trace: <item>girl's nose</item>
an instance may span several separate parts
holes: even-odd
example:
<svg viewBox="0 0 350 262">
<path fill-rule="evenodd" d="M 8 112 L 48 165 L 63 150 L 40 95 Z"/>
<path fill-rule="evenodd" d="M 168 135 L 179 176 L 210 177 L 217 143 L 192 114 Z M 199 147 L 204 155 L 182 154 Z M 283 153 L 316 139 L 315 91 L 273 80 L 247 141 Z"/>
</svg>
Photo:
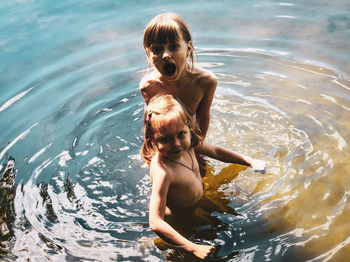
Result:
<svg viewBox="0 0 350 262">
<path fill-rule="evenodd" d="M 178 138 L 174 138 L 173 144 L 175 145 L 173 146 L 180 146 L 180 140 Z"/>
<path fill-rule="evenodd" d="M 169 59 L 171 57 L 171 53 L 167 50 L 164 50 L 163 55 L 163 59 Z"/>
</svg>

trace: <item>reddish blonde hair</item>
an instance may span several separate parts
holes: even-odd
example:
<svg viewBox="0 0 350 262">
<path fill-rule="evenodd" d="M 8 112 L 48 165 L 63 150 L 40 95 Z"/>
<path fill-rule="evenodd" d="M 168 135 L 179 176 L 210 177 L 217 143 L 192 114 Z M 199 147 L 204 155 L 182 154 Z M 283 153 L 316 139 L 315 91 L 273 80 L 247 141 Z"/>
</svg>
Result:
<svg viewBox="0 0 350 262">
<path fill-rule="evenodd" d="M 203 140 L 201 136 L 199 135 L 200 131 L 198 126 L 194 119 L 191 117 L 183 105 L 171 95 L 155 95 L 150 101 L 145 110 L 144 115 L 144 142 L 141 149 L 141 155 L 144 160 L 149 165 L 153 157 L 157 152 L 158 150 L 154 142 L 154 136 L 156 131 L 162 123 L 181 120 L 190 128 L 191 132 L 191 147 L 195 147 L 199 145 Z"/>
</svg>

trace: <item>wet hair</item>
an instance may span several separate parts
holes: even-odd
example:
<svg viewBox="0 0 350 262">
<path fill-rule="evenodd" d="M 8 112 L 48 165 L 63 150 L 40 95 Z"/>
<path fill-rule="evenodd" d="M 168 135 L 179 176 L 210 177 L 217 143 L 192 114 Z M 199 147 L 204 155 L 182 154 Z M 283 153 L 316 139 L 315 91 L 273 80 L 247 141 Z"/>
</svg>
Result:
<svg viewBox="0 0 350 262">
<path fill-rule="evenodd" d="M 152 19 L 146 27 L 144 32 L 143 43 L 146 53 L 148 48 L 154 43 L 159 44 L 164 44 L 174 42 L 178 42 L 179 38 L 179 33 L 182 33 L 182 37 L 186 43 L 192 42 L 190 43 L 191 49 L 190 55 L 191 67 L 193 68 L 194 61 L 194 57 L 195 49 L 193 45 L 192 35 L 188 26 L 182 17 L 176 13 L 164 13 L 158 15 Z"/>
<path fill-rule="evenodd" d="M 144 141 L 143 145 L 141 149 L 141 155 L 145 162 L 149 165 L 154 155 L 157 153 L 158 149 L 154 141 L 154 136 L 155 134 L 165 122 L 169 123 L 180 120 L 184 122 L 188 126 L 191 131 L 191 147 L 196 147 L 202 143 L 203 139 L 199 134 L 200 130 L 196 122 L 190 115 L 182 104 L 171 95 L 155 95 L 150 101 L 145 109 L 144 116 Z"/>
</svg>

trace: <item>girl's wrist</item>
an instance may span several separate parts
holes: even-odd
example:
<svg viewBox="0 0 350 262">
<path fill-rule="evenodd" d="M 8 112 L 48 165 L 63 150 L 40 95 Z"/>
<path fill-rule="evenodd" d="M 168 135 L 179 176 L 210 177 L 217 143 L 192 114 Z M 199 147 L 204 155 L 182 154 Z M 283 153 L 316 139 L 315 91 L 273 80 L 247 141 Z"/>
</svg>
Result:
<svg viewBox="0 0 350 262">
<path fill-rule="evenodd" d="M 195 252 L 197 244 L 192 242 L 188 240 L 186 240 L 187 244 L 186 242 L 185 244 L 181 246 L 181 248 L 188 252 L 192 253 Z"/>
</svg>

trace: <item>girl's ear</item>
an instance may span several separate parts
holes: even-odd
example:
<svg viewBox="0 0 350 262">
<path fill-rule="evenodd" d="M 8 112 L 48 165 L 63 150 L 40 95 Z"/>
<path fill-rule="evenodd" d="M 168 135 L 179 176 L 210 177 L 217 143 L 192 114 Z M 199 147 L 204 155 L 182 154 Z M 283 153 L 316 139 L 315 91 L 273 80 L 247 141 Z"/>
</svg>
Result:
<svg viewBox="0 0 350 262">
<path fill-rule="evenodd" d="M 148 62 L 151 63 L 150 54 L 149 48 L 146 48 L 145 50 Z"/>
<path fill-rule="evenodd" d="M 150 53 L 151 55 L 150 47 L 147 47 L 146 46 L 145 51 L 147 58 L 148 62 L 151 63 L 151 57 Z"/>
<path fill-rule="evenodd" d="M 189 41 L 187 44 L 187 55 L 186 53 L 187 57 L 189 57 L 190 53 L 191 55 L 192 49 L 192 41 Z"/>
</svg>

